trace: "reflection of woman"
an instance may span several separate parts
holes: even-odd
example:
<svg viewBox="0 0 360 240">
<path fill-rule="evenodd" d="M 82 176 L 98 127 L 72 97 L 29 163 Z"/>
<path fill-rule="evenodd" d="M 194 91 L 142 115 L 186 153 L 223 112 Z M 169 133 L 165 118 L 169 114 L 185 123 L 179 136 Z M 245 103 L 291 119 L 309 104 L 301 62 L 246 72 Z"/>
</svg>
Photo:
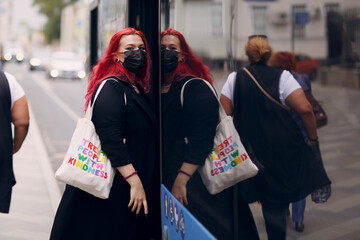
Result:
<svg viewBox="0 0 360 240">
<path fill-rule="evenodd" d="M 276 52 L 270 57 L 269 62 L 269 66 L 270 66 L 284 70 L 290 71 L 290 72 L 294 77 L 304 91 L 308 90 L 311 91 L 311 82 L 307 75 L 301 75 L 295 71 L 296 69 L 296 62 L 295 58 L 293 54 L 289 52 Z M 300 200 L 292 203 L 292 219 L 295 224 L 295 230 L 301 232 L 304 230 L 304 226 L 303 222 L 304 218 L 304 214 L 306 203 L 306 197 Z M 308 136 L 306 130 L 302 121 L 299 115 L 293 112 L 292 115 L 294 119 L 300 128 L 303 135 L 306 139 Z"/>
<path fill-rule="evenodd" d="M 117 169 L 112 188 L 108 199 L 100 199 L 71 186 L 67 186 L 55 218 L 50 239 L 140 239 L 161 238 L 152 234 L 153 231 L 157 231 L 157 224 L 161 219 L 153 219 L 160 210 L 157 203 L 152 203 L 153 199 L 158 197 L 150 195 L 157 193 L 158 184 L 154 180 L 153 174 L 156 151 L 154 138 L 156 137 L 155 116 L 147 100 L 146 93 L 149 89 L 149 71 L 150 65 L 148 45 L 143 33 L 132 28 L 128 28 L 120 31 L 114 35 L 104 56 L 93 69 L 86 97 L 87 103 L 92 100 L 97 87 L 103 80 L 108 79 L 95 102 L 92 119 L 101 142 L 102 148 L 109 158 L 113 167 Z M 142 207 L 145 214 L 140 214 Z M 117 80 L 108 80 L 113 77 Z"/>
<path fill-rule="evenodd" d="M 209 86 L 201 80 L 192 80 L 185 87 L 183 108 L 180 102 L 180 92 L 183 85 L 191 78 L 201 78 L 211 83 L 211 78 L 208 69 L 191 50 L 181 33 L 172 29 L 168 29 L 161 33 L 161 53 L 163 77 L 162 88 L 163 110 L 162 114 L 163 118 L 163 183 L 181 203 L 184 203 L 193 215 L 212 233 L 219 239 L 231 239 L 232 219 L 231 188 L 215 195 L 210 195 L 203 184 L 199 174 L 196 170 L 199 166 L 204 164 L 205 160 L 213 146 L 213 142 L 218 119 L 218 102 Z"/>
<path fill-rule="evenodd" d="M 277 101 L 298 114 L 302 121 L 308 136 L 307 146 L 304 140 L 300 130 L 288 112 L 267 98 L 246 72 L 242 70 L 230 75 L 222 90 L 221 101 L 227 113 L 234 116 L 234 123 L 249 154 L 254 155 L 263 168 L 255 178 L 240 183 L 240 194 L 250 202 L 260 200 L 264 216 L 268 239 L 286 239 L 286 210 L 289 202 L 296 201 L 303 198 L 317 188 L 330 183 L 321 164 L 316 158 L 314 149 L 317 144 L 317 135 L 315 118 L 311 107 L 299 85 L 289 72 L 273 68 L 266 65 L 272 51 L 270 46 L 265 36 L 251 36 L 248 41 L 245 48 L 250 64 L 247 68 L 266 91 Z M 254 183 L 249 189 L 250 183 Z"/>
</svg>

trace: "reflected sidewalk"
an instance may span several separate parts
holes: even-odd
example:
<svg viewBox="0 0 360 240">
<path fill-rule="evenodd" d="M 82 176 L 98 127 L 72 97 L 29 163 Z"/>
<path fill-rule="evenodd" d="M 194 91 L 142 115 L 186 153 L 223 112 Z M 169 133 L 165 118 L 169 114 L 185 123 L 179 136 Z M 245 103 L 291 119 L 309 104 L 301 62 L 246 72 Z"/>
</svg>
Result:
<svg viewBox="0 0 360 240">
<path fill-rule="evenodd" d="M 0 239 L 13 240 L 36 240 L 49 239 L 49 237 L 55 213 L 61 197 L 61 192 L 55 178 L 46 150 L 33 114 L 30 108 L 30 128 L 27 136 L 20 151 L 14 155 L 14 167 L 15 177 L 17 182 L 13 189 L 11 204 L 9 214 L 0 214 Z"/>
</svg>

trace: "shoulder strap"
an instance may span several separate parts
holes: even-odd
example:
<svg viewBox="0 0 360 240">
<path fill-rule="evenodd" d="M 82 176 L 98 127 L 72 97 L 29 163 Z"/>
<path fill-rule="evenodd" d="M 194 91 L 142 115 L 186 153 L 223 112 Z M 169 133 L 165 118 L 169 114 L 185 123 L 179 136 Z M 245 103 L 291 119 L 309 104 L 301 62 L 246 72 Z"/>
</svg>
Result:
<svg viewBox="0 0 360 240">
<path fill-rule="evenodd" d="M 222 119 L 227 116 L 227 115 L 223 107 L 218 98 L 215 90 L 211 84 L 207 81 L 203 79 L 197 78 L 192 78 L 185 82 L 186 83 L 182 86 L 180 98 L 182 108 L 183 106 L 183 102 L 184 98 L 183 94 L 186 84 L 190 82 L 192 80 L 200 80 L 207 84 L 214 94 L 219 104 L 220 118 Z"/>
<path fill-rule="evenodd" d="M 183 98 L 184 100 L 183 94 L 185 87 L 190 81 L 195 80 L 201 80 L 209 86 L 209 87 L 213 92 L 216 97 L 217 97 L 217 95 L 212 85 L 207 81 L 203 79 L 197 78 L 192 78 L 188 80 L 187 80 L 183 86 L 182 86 L 180 98 L 182 108 L 183 106 Z"/>
<path fill-rule="evenodd" d="M 267 93 L 257 81 L 255 78 L 245 66 L 243 69 L 251 78 L 259 88 L 264 94 L 267 97 L 276 104 L 287 111 L 289 110 L 283 105 L 274 99 L 271 95 Z"/>
<path fill-rule="evenodd" d="M 89 119 L 90 120 L 92 116 L 93 111 L 93 107 L 98 96 L 105 83 L 109 80 L 113 80 L 118 82 L 118 80 L 114 78 L 110 78 L 103 80 L 100 84 L 96 92 L 92 104 L 90 100 L 89 103 L 87 110 L 85 114 L 85 118 Z M 124 90 L 124 97 L 125 105 L 127 104 L 126 95 Z"/>
</svg>

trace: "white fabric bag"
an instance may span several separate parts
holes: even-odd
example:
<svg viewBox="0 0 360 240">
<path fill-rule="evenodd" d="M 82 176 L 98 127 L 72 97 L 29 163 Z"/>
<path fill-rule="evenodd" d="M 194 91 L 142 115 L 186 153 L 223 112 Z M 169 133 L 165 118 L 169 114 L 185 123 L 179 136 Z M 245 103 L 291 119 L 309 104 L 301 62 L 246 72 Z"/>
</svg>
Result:
<svg viewBox="0 0 360 240">
<path fill-rule="evenodd" d="M 201 176 L 203 182 L 210 194 L 217 194 L 225 189 L 234 185 L 239 182 L 252 177 L 258 173 L 258 169 L 254 163 L 252 162 L 243 145 L 240 139 L 240 137 L 234 125 L 232 116 L 227 116 L 220 102 L 219 103 L 219 107 L 220 121 L 217 125 L 213 148 L 208 157 L 206 158 L 204 166 L 199 167 L 198 170 Z M 181 90 L 181 106 L 183 106 L 183 92 L 187 83 L 192 80 L 196 80 L 194 78 L 187 81 L 183 86 Z M 214 90 L 210 83 L 202 79 L 197 79 L 204 81 L 216 95 Z"/>
<path fill-rule="evenodd" d="M 101 149 L 100 141 L 92 121 L 91 121 L 94 103 L 106 81 L 105 79 L 100 85 L 93 100 L 93 105 L 90 100 L 85 116 L 77 121 L 77 125 L 74 132 L 67 152 L 63 162 L 56 172 L 55 177 L 57 180 L 78 188 L 95 196 L 104 199 L 108 198 L 115 174 L 115 170 L 111 165 L 110 161 Z"/>
</svg>

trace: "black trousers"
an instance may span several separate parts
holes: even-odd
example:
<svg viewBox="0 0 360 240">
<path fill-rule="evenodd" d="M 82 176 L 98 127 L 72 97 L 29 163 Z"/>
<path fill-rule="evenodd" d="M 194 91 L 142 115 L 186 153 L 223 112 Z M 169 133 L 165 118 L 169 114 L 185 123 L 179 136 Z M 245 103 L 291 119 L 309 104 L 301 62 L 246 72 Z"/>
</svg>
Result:
<svg viewBox="0 0 360 240">
<path fill-rule="evenodd" d="M 281 204 L 275 203 L 261 202 L 263 215 L 264 216 L 265 224 L 266 229 L 268 237 L 268 240 L 286 240 L 286 209 L 288 208 L 288 204 Z"/>
<path fill-rule="evenodd" d="M 5 193 L 3 192 L 1 197 L 0 200 L 0 213 L 4 213 L 8 214 L 9 213 L 11 198 L 12 192 L 12 188 L 11 188 Z"/>
</svg>

